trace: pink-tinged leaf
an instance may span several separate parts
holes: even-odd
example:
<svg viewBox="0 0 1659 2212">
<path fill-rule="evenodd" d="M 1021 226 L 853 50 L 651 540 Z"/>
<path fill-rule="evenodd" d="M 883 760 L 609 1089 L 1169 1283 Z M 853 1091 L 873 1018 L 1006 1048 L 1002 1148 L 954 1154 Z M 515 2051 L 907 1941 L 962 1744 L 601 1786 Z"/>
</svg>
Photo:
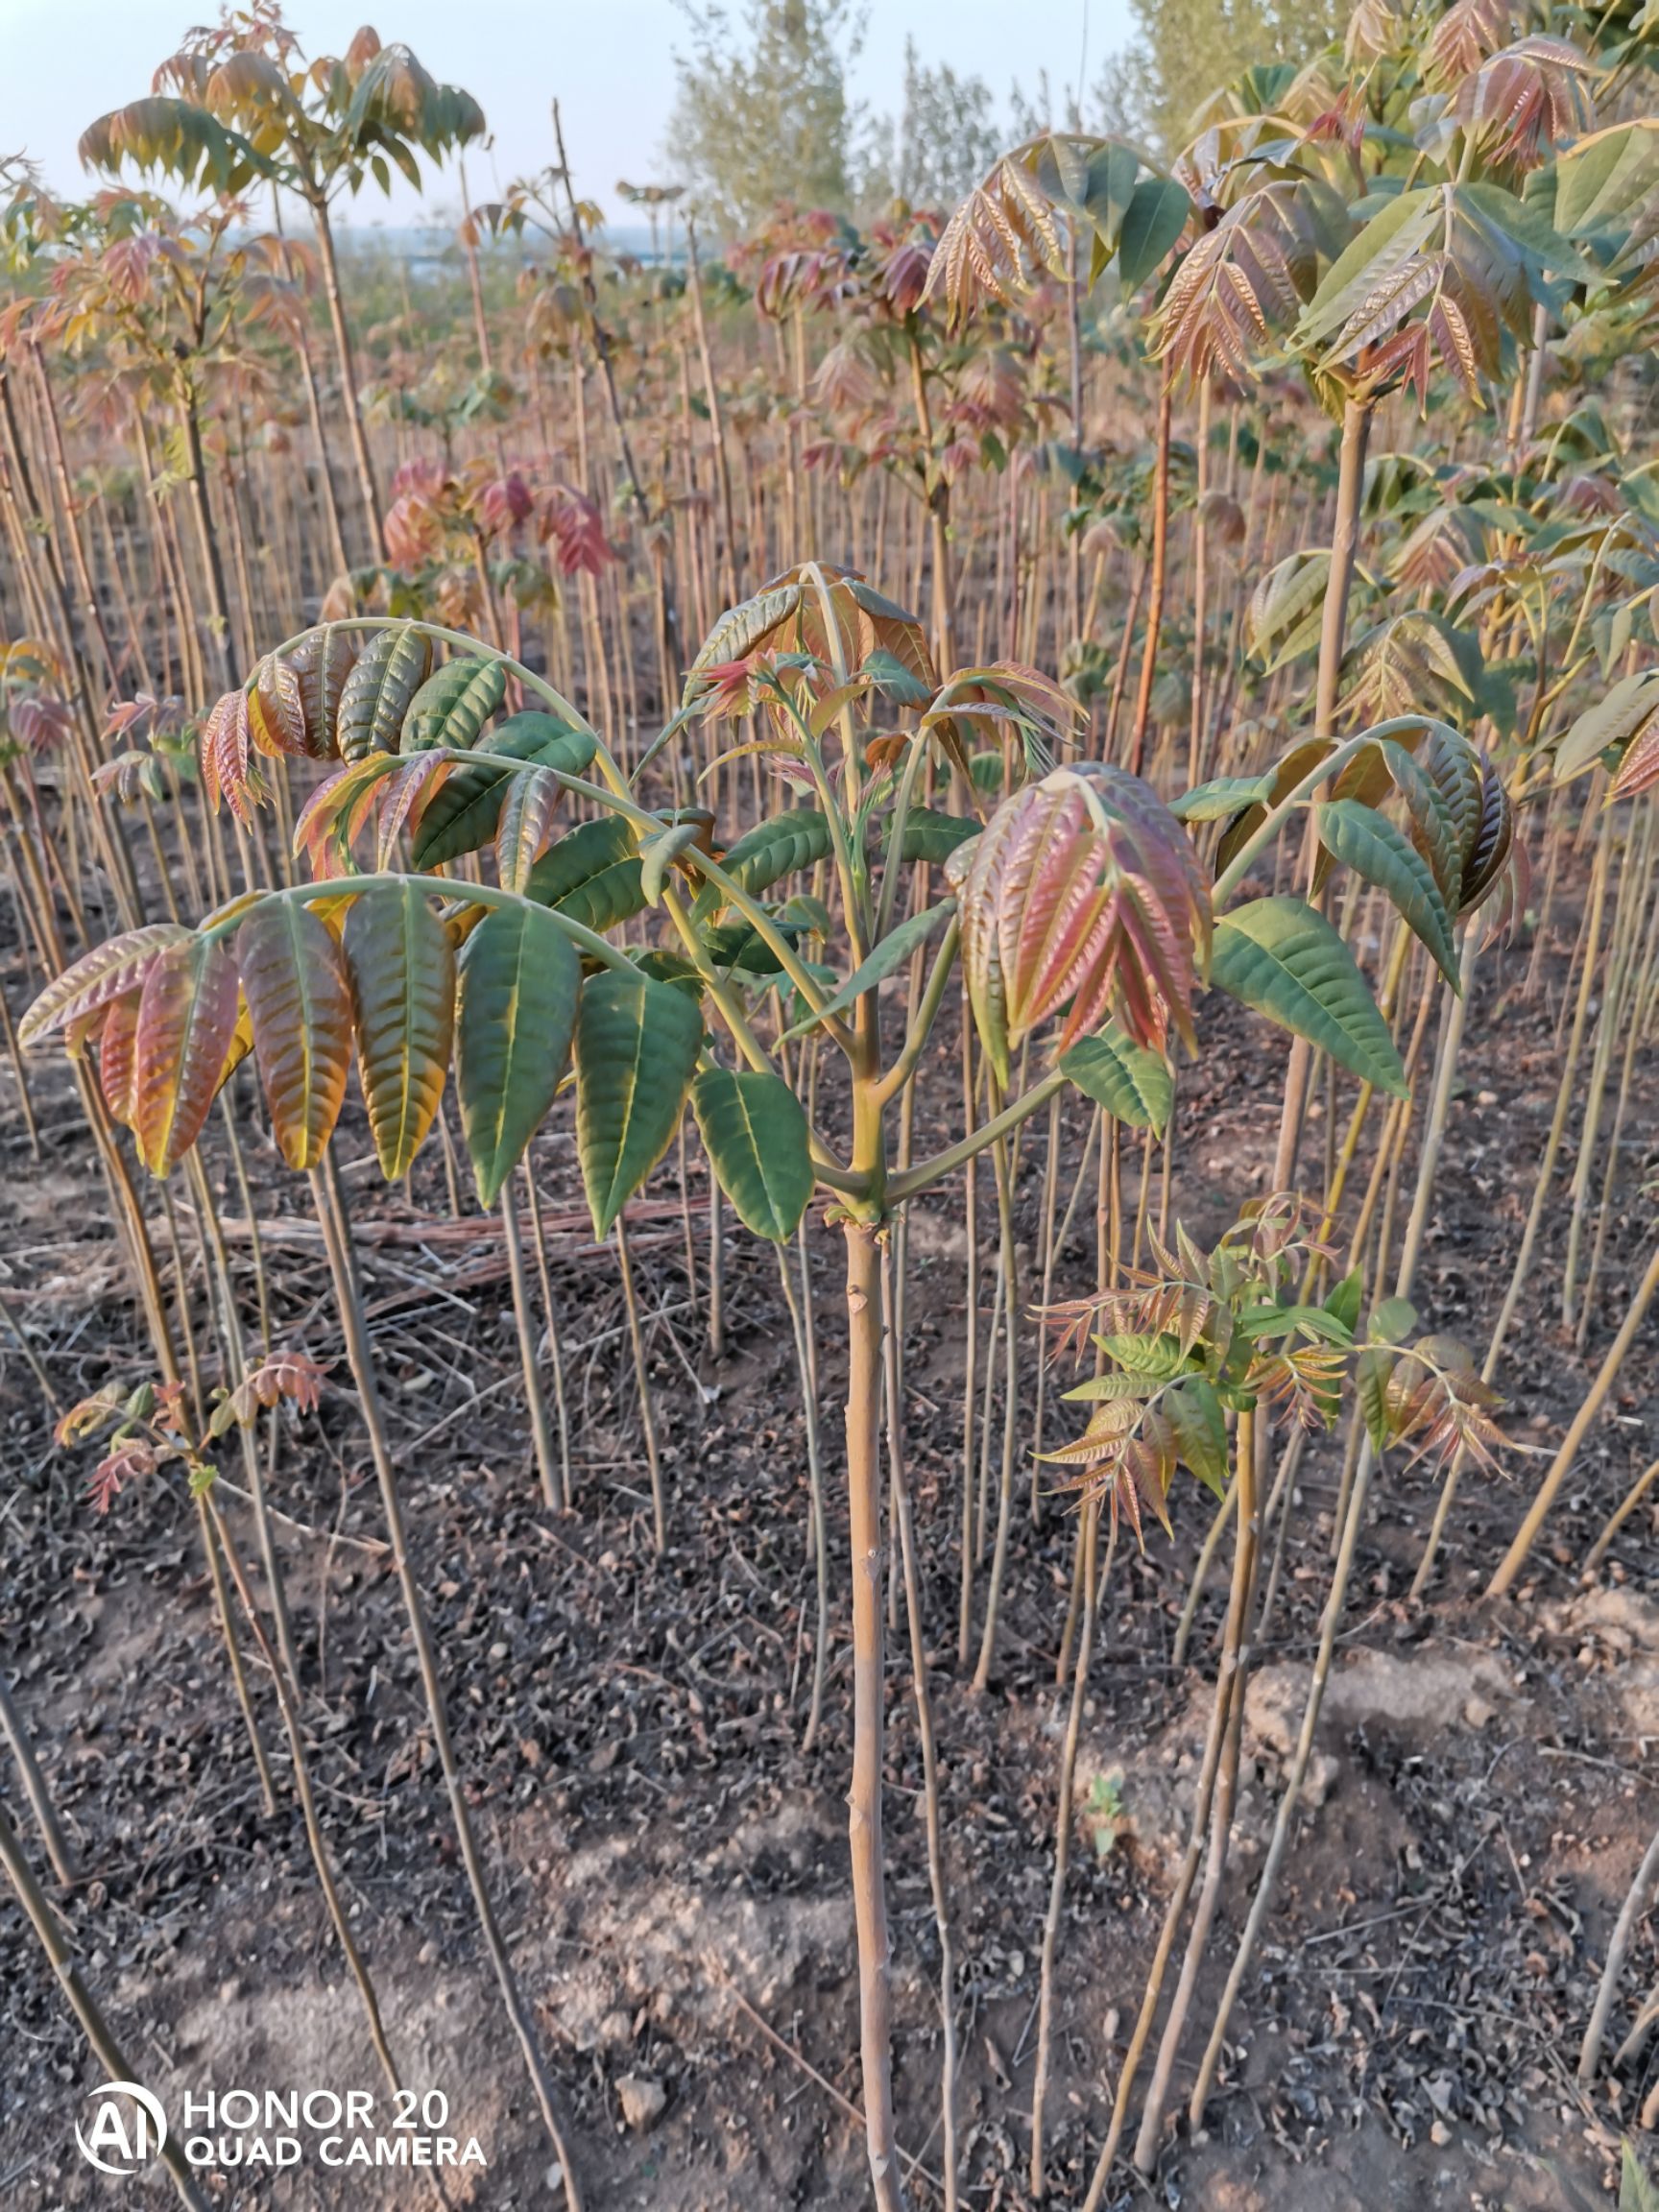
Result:
<svg viewBox="0 0 1659 2212">
<path fill-rule="evenodd" d="M 331 847 L 349 849 L 358 822 L 352 821 L 341 836 L 341 816 L 367 792 L 372 806 L 374 786 L 400 767 L 398 757 L 376 751 L 349 763 L 320 783 L 309 797 L 295 826 L 294 851 L 307 853 L 316 866 L 320 854 Z"/>
<path fill-rule="evenodd" d="M 316 1410 L 327 1370 L 304 1351 L 285 1351 L 276 1353 L 250 1369 L 228 1397 L 215 1408 L 209 1426 L 212 1436 L 225 1435 L 232 1426 L 246 1427 L 252 1423 L 259 1409 L 289 1401 L 302 1413 Z"/>
<path fill-rule="evenodd" d="M 89 1501 L 100 1515 L 106 1515 L 126 1484 L 155 1473 L 162 1457 L 154 1447 L 136 1440 L 130 1440 L 117 1446 L 101 1460 L 88 1479 L 87 1487 Z"/>
<path fill-rule="evenodd" d="M 220 695 L 200 732 L 199 754 L 204 790 L 215 811 L 223 799 L 242 825 L 251 823 L 253 807 L 264 795 L 264 783 L 252 758 L 252 727 L 248 693 L 239 689 Z"/>
<path fill-rule="evenodd" d="M 259 663 L 252 687 L 247 695 L 250 729 L 254 747 L 269 756 L 306 757 L 308 751 L 305 710 L 299 675 L 287 661 L 272 653 Z"/>
<path fill-rule="evenodd" d="M 305 752 L 315 759 L 339 757 L 338 719 L 343 688 L 359 653 L 361 635 L 328 623 L 307 634 L 285 658 L 298 679 L 303 715 Z"/>
<path fill-rule="evenodd" d="M 568 486 L 560 486 L 550 496 L 545 514 L 544 534 L 553 540 L 558 569 L 565 578 L 582 572 L 596 575 L 619 557 L 607 539 L 600 511 L 593 501 Z"/>
<path fill-rule="evenodd" d="M 141 1158 L 153 1175 L 164 1177 L 195 1143 L 224 1076 L 237 1029 L 240 990 L 235 961 L 219 939 L 191 936 L 160 952 L 146 975 L 137 1022 L 134 1130 Z"/>
<path fill-rule="evenodd" d="M 18 1025 L 19 1041 L 27 1046 L 59 1033 L 128 994 L 141 988 L 151 964 L 168 947 L 186 941 L 191 933 L 178 923 L 151 924 L 117 936 L 93 949 L 45 988 L 27 1011 Z"/>
<path fill-rule="evenodd" d="M 1620 767 L 1611 794 L 1617 800 L 1644 792 L 1659 782 L 1659 715 L 1650 719 L 1630 747 Z"/>
<path fill-rule="evenodd" d="M 98 1071 L 100 1088 L 110 1115 L 122 1126 L 132 1127 L 135 1114 L 137 1020 L 142 992 L 132 991 L 108 1004 L 98 1039 Z"/>
<path fill-rule="evenodd" d="M 1007 1081 L 1010 1052 L 1040 1022 L 1070 1000 L 1061 1048 L 1065 1048 L 1113 1006 L 1135 1044 L 1162 1050 L 1171 1022 L 1190 1040 L 1193 982 L 1208 954 L 1212 921 L 1207 888 L 1182 827 L 1142 781 L 1120 769 L 1094 765 L 1058 771 L 1002 802 L 972 850 L 961 886 L 963 961 L 975 1019 L 998 1080 Z"/>
<path fill-rule="evenodd" d="M 261 903 L 239 928 L 236 948 L 260 1076 L 272 1115 L 273 1129 L 287 1165 L 296 1171 L 309 1170 L 322 1159 L 344 1102 L 351 1054 L 351 1013 L 342 950 L 334 935 L 314 912 L 288 900 L 270 900 Z"/>
<path fill-rule="evenodd" d="M 498 820 L 495 841 L 498 878 L 503 888 L 522 892 L 534 866 L 549 845 L 554 819 L 563 795 L 563 787 L 550 772 L 537 768 L 516 774 L 509 781 Z"/>
<path fill-rule="evenodd" d="M 437 749 L 418 754 L 398 766 L 392 780 L 376 793 L 381 811 L 377 839 L 376 866 L 383 870 L 393 867 L 399 836 L 412 818 L 418 822 L 421 811 L 460 763 L 456 757 Z"/>
</svg>

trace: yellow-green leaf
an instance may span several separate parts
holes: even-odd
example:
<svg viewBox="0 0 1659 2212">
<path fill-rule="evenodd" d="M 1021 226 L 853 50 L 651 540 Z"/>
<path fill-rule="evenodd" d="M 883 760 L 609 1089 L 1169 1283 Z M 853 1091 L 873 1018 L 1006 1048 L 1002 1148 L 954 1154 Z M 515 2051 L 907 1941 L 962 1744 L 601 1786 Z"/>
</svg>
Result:
<svg viewBox="0 0 1659 2212">
<path fill-rule="evenodd" d="M 350 907 L 345 927 L 344 950 L 356 1038 L 359 1074 L 379 1164 L 389 1181 L 406 1173 L 437 1113 L 448 1061 L 454 1016 L 454 954 L 444 926 L 419 888 L 406 883 L 366 891 Z"/>
<path fill-rule="evenodd" d="M 351 1002 L 341 947 L 318 915 L 291 900 L 272 900 L 255 908 L 237 932 L 236 952 L 252 1028 L 253 1047 L 278 1146 L 289 1168 L 307 1171 L 322 1159 L 343 1105 L 349 1069 L 352 1028 Z"/>
<path fill-rule="evenodd" d="M 194 936 L 164 949 L 145 976 L 134 1043 L 133 1124 L 141 1160 L 153 1175 L 163 1178 L 195 1143 L 225 1072 L 237 1026 L 239 992 L 235 962 L 220 940 Z"/>
</svg>

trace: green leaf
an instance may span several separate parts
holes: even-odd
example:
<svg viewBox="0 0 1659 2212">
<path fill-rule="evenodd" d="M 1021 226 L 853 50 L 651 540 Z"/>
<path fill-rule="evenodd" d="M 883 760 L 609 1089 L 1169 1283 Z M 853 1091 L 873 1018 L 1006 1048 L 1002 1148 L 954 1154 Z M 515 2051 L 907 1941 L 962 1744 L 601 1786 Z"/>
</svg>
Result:
<svg viewBox="0 0 1659 2212">
<path fill-rule="evenodd" d="M 1395 1355 L 1391 1349 L 1371 1346 L 1361 1351 L 1356 1364 L 1357 1392 L 1368 1437 L 1374 1450 L 1381 1453 L 1389 1441 L 1391 1433 L 1386 1393 L 1395 1363 Z"/>
<path fill-rule="evenodd" d="M 406 754 L 440 746 L 467 751 L 475 743 L 485 724 L 502 704 L 508 672 L 500 658 L 477 656 L 449 661 L 422 685 L 411 700 L 404 724 L 400 750 Z"/>
<path fill-rule="evenodd" d="M 523 887 L 526 896 L 601 933 L 645 909 L 646 902 L 641 885 L 641 864 L 630 824 L 614 816 L 606 816 L 583 825 L 554 844 L 533 866 Z"/>
<path fill-rule="evenodd" d="M 575 1035 L 578 1152 L 596 1238 L 603 1240 L 629 1199 L 648 1176 L 675 1135 L 704 1040 L 701 1008 L 674 985 L 609 970 L 589 982 L 582 993 Z"/>
<path fill-rule="evenodd" d="M 1178 240 L 1191 206 L 1186 191 L 1169 177 L 1149 176 L 1140 180 L 1132 193 L 1117 238 L 1117 261 L 1123 294 L 1133 294 L 1157 268 Z"/>
<path fill-rule="evenodd" d="M 596 756 L 597 742 L 593 733 L 542 709 L 529 709 L 513 714 L 477 741 L 476 750 L 479 754 L 523 759 L 574 776 L 582 776 Z"/>
<path fill-rule="evenodd" d="M 1090 1378 L 1061 1394 L 1066 1402 L 1094 1403 L 1129 1399 L 1144 1400 L 1154 1394 L 1157 1384 L 1142 1378 L 1117 1370 Z"/>
<path fill-rule="evenodd" d="M 1201 822 L 1227 819 L 1247 806 L 1271 803 L 1274 780 L 1271 774 L 1254 777 L 1225 777 L 1206 781 L 1168 803 L 1168 810 L 1180 820 Z"/>
<path fill-rule="evenodd" d="M 481 759 L 452 770 L 425 805 L 411 839 L 410 853 L 413 868 L 427 873 L 491 842 L 494 835 L 511 770 Z"/>
<path fill-rule="evenodd" d="M 713 965 L 757 977 L 777 977 L 783 973 L 778 953 L 757 929 L 746 922 L 740 920 L 709 926 L 702 932 L 702 941 Z M 806 928 L 804 922 L 774 916 L 775 931 L 794 950 Z"/>
<path fill-rule="evenodd" d="M 1380 1302 L 1370 1316 L 1367 1334 L 1372 1343 L 1398 1345 L 1416 1329 L 1418 1318 L 1416 1309 L 1408 1299 L 1402 1297 L 1390 1297 Z"/>
<path fill-rule="evenodd" d="M 456 1078 L 463 1128 L 481 1204 L 490 1209 L 552 1104 L 569 1054 L 581 984 L 581 960 L 550 913 L 539 906 L 493 909 L 468 938 L 461 956 L 456 1031 Z"/>
<path fill-rule="evenodd" d="M 1163 1056 L 1136 1045 L 1113 1022 L 1095 1034 L 1082 1039 L 1059 1058 L 1060 1072 L 1119 1123 L 1163 1135 L 1173 1102 L 1173 1077 Z"/>
<path fill-rule="evenodd" d="M 436 1116 L 447 1068 L 454 1018 L 454 954 L 445 926 L 418 886 L 381 885 L 356 899 L 347 914 L 344 950 L 357 1046 L 359 1074 L 378 1160 L 387 1180 L 397 1180 L 408 1170 Z"/>
<path fill-rule="evenodd" d="M 1644 2170 L 1635 2148 L 1630 2139 L 1624 2138 L 1622 2148 L 1621 2190 L 1618 2212 L 1659 2212 L 1659 2188 Z"/>
<path fill-rule="evenodd" d="M 346 761 L 357 760 L 372 752 L 395 752 L 408 709 L 430 669 L 431 641 L 406 625 L 373 633 L 346 678 L 341 692 L 337 725 L 338 749 Z"/>
<path fill-rule="evenodd" d="M 831 848 L 827 817 L 817 808 L 802 807 L 756 825 L 730 847 L 720 859 L 721 870 L 741 890 L 755 897 L 786 876 L 801 871 L 827 857 Z M 721 886 L 706 882 L 699 891 L 693 911 L 699 921 L 717 911 L 726 902 Z"/>
<path fill-rule="evenodd" d="M 1408 1094 L 1404 1070 L 1388 1029 L 1348 949 L 1328 920 L 1298 898 L 1279 896 L 1259 899 L 1230 912 L 1216 924 L 1211 965 L 1212 981 L 1230 996 L 1309 1041 L 1364 1080 L 1397 1097 Z"/>
<path fill-rule="evenodd" d="M 647 904 L 654 908 L 660 905 L 668 873 L 680 856 L 697 844 L 704 834 L 704 827 L 695 821 L 668 825 L 647 836 L 639 845 L 641 895 Z"/>
<path fill-rule="evenodd" d="M 805 1111 L 791 1089 L 781 1077 L 763 1070 L 733 1071 L 717 1066 L 701 1071 L 691 1089 L 692 1109 L 713 1169 L 742 1220 L 757 1236 L 779 1243 L 792 1237 L 810 1199 L 815 1183 Z"/>
<path fill-rule="evenodd" d="M 1150 1334 L 1113 1334 L 1096 1335 L 1094 1341 L 1117 1364 L 1132 1374 L 1164 1382 L 1181 1374 L 1188 1364 L 1190 1355 L 1183 1350 L 1179 1337 L 1169 1333 Z"/>
<path fill-rule="evenodd" d="M 1383 891 L 1407 924 L 1428 950 L 1454 991 L 1461 995 L 1461 974 L 1446 902 L 1426 858 L 1387 818 L 1356 799 L 1343 799 L 1322 804 L 1314 809 L 1318 836 L 1328 851 L 1364 881 Z"/>
<path fill-rule="evenodd" d="M 1552 227 L 1537 205 L 1522 200 L 1501 186 L 1488 182 L 1466 182 L 1457 188 L 1460 202 L 1474 206 L 1493 228 L 1543 268 L 1584 281 L 1593 280 L 1595 273 L 1573 244 Z"/>
<path fill-rule="evenodd" d="M 1357 1267 L 1335 1285 L 1325 1298 L 1325 1310 L 1337 1319 L 1350 1340 L 1358 1329 L 1363 1294 L 1362 1276 Z"/>
<path fill-rule="evenodd" d="M 818 1025 L 826 1018 L 846 1012 L 859 997 L 897 971 L 948 916 L 955 912 L 955 901 L 948 899 L 899 924 L 882 939 L 852 976 L 845 981 L 819 1013 L 810 1015 L 784 1033 L 784 1040 L 792 1040 Z"/>
<path fill-rule="evenodd" d="M 1441 186 L 1430 185 L 1400 193 L 1366 222 L 1328 272 L 1303 314 L 1293 336 L 1301 347 L 1313 348 L 1341 327 L 1355 309 L 1386 279 L 1406 267 L 1443 220 L 1444 198 Z"/>
<path fill-rule="evenodd" d="M 1599 702 L 1580 714 L 1561 739 L 1555 756 L 1554 781 L 1562 784 L 1592 769 L 1610 748 L 1623 748 L 1659 709 L 1659 677 L 1651 670 L 1640 670 L 1616 682 Z"/>
<path fill-rule="evenodd" d="M 705 985 L 701 972 L 683 951 L 653 947 L 630 948 L 629 957 L 644 975 L 679 989 L 700 1004 Z"/>
<path fill-rule="evenodd" d="M 867 655 L 862 664 L 861 674 L 868 677 L 880 694 L 904 707 L 926 707 L 933 695 L 928 685 L 890 651 L 878 646 Z"/>
<path fill-rule="evenodd" d="M 1166 1392 L 1161 1406 L 1174 1431 L 1179 1458 L 1218 1499 L 1224 1497 L 1229 1470 L 1229 1451 L 1224 1410 L 1213 1385 L 1205 1377 L 1193 1376 Z"/>
<path fill-rule="evenodd" d="M 1238 1337 L 1257 1343 L 1278 1341 L 1301 1332 L 1321 1342 L 1346 1344 L 1352 1340 L 1352 1331 L 1331 1308 L 1293 1304 L 1286 1306 L 1262 1305 L 1243 1308 L 1236 1317 Z"/>
<path fill-rule="evenodd" d="M 905 817 L 900 850 L 902 861 L 942 864 L 961 845 L 979 832 L 982 826 L 976 818 L 956 816 L 933 809 L 912 807 Z"/>
</svg>

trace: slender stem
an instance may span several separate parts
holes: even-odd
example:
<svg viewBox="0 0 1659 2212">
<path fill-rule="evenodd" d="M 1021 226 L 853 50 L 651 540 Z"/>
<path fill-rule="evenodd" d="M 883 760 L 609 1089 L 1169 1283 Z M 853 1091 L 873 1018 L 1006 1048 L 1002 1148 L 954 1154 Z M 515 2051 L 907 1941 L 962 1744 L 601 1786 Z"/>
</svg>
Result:
<svg viewBox="0 0 1659 2212">
<path fill-rule="evenodd" d="M 1342 1523 L 1340 1548 L 1322 1623 L 1320 1644 L 1305 1706 L 1303 1721 L 1276 1815 L 1274 1829 L 1250 1912 L 1213 2026 L 1189 2105 L 1193 2130 L 1202 2126 L 1208 2099 L 1223 2051 L 1227 2027 L 1271 1903 L 1310 1758 L 1364 1517 L 1377 1455 L 1366 1437 Z"/>
<path fill-rule="evenodd" d="M 1069 1079 L 1057 1070 L 1035 1083 L 1016 1100 L 963 1140 L 892 1178 L 889 1188 L 893 1204 L 900 1204 L 941 1181 L 987 1148 L 1015 1130 L 1044 1106 Z"/>
<path fill-rule="evenodd" d="M 1659 1288 L 1659 1248 L 1656 1244 L 1619 1331 L 1587 1395 L 1580 1406 L 1503 1559 L 1484 1593 L 1494 1599 L 1508 1595 L 1576 1457 L 1577 1453 L 1602 1408 Z"/>
<path fill-rule="evenodd" d="M 1650 1461 L 1624 1498 L 1585 1557 L 1584 1569 L 1585 1575 L 1594 1575 L 1618 1533 L 1659 1479 L 1659 1456 Z"/>
<path fill-rule="evenodd" d="M 1220 1768 L 1211 1810 L 1207 1864 L 1178 1984 L 1166 2025 L 1142 2113 L 1133 2158 L 1142 2176 L 1153 2173 L 1162 2142 L 1163 2118 L 1182 2037 L 1221 1895 L 1238 1785 L 1259 1545 L 1255 1459 L 1268 1433 L 1255 1416 L 1240 1416 L 1237 1459 L 1238 1522 L 1233 1584 L 1216 1690 L 1216 1712 L 1223 1717 Z"/>
<path fill-rule="evenodd" d="M 0 1671 L 0 1730 L 12 1753 L 58 1882 L 67 1887 L 80 1879 L 77 1859 L 60 1823 L 32 1741 L 4 1672 Z"/>
<path fill-rule="evenodd" d="M 451 1736 L 436 1651 L 408 1546 L 401 1500 L 373 1368 L 366 1316 L 349 1241 L 349 1225 L 332 1158 L 327 1159 L 325 1171 L 311 1170 L 312 1200 L 322 1228 L 349 1363 L 367 1431 L 397 1577 L 455 1832 L 479 1924 L 560 2169 L 569 2212 L 581 2212 L 581 2198 L 558 2116 L 551 2076 L 542 2054 L 532 2012 L 521 1992 L 493 1904 Z"/>
<path fill-rule="evenodd" d="M 1004 1319 L 1004 1382 L 1003 1424 L 997 1528 L 980 1649 L 973 1684 L 975 1693 L 987 1690 L 995 1655 L 1012 1518 L 1014 1466 L 1019 1416 L 1019 1382 L 1018 1274 L 1011 1175 L 1006 1141 L 998 1138 L 992 1151 L 998 1204 L 999 1239 L 999 1273 Z"/>
<path fill-rule="evenodd" d="M 846 1435 L 853 1580 L 854 1757 L 849 1793 L 850 1838 L 859 1968 L 861 2050 L 867 2142 L 874 2198 L 880 2212 L 904 2212 L 905 2201 L 897 2151 L 892 2081 L 891 2025 L 891 1956 L 885 1890 L 881 1796 L 884 1726 L 884 1619 L 879 1454 L 883 1319 L 878 1232 L 872 1223 L 849 1219 L 845 1225 L 849 1362 Z"/>
<path fill-rule="evenodd" d="M 1045 2194 L 1045 2111 L 1051 2049 L 1054 1974 L 1069 1866 L 1076 1763 L 1100 1596 L 1109 1581 L 1118 1530 L 1113 1527 L 1105 1574 L 1097 1578 L 1098 1498 L 1085 1503 L 1079 1545 L 1083 1613 L 1067 1729 L 1060 1760 L 1060 1783 L 1055 1821 L 1055 1859 L 1041 1958 L 1038 2037 L 1031 2104 L 1031 2194 L 1039 2201 Z"/>
<path fill-rule="evenodd" d="M 940 2095 L 946 2212 L 954 2212 L 958 2201 L 957 2095 L 957 2036 L 954 1991 L 954 1960 L 943 1839 L 937 1754 L 913 1516 L 902 1446 L 902 1399 L 896 1317 L 899 1310 L 893 1240 L 890 1236 L 882 1250 L 882 1287 L 888 1321 L 884 1336 L 889 1473 L 895 1520 L 899 1528 L 919 1740 L 922 1747 L 929 1879 L 941 1956 L 940 1984 L 943 2052 Z"/>
<path fill-rule="evenodd" d="M 396 2095 L 402 2083 L 386 2036 L 376 1992 L 353 1936 L 334 1874 L 316 1808 L 301 1714 L 284 1667 L 266 1640 L 251 1587 L 212 1492 L 206 1494 L 207 1507 L 251 1631 L 270 1670 L 289 1743 L 296 1788 L 313 1863 L 333 1929 L 360 1995 L 370 2035 L 385 2075 Z"/>
<path fill-rule="evenodd" d="M 525 1266 L 513 1178 L 509 1173 L 500 1193 L 500 1214 L 519 1345 L 524 1394 L 531 1420 L 533 1444 L 543 1502 L 550 1512 L 564 1511 L 565 1503 L 562 1463 L 556 1454 L 544 1393 L 541 1388 L 538 1354 L 538 1338 Z"/>
<path fill-rule="evenodd" d="M 619 1216 L 616 1223 L 617 1252 L 652 1496 L 655 1552 L 661 1557 L 667 1550 L 666 1511 L 658 1434 L 637 1295 L 632 1266 L 625 1220 Z"/>
<path fill-rule="evenodd" d="M 1639 1920 L 1648 1907 L 1659 1873 L 1659 1832 L 1655 1833 L 1626 1895 L 1610 1944 L 1590 2022 L 1586 2029 L 1575 2074 L 1580 2089 L 1591 2087 L 1609 2018 L 1617 1994 L 1619 1978 Z"/>
<path fill-rule="evenodd" d="M 133 2067 L 120 2048 L 85 1983 L 55 1911 L 35 1876 L 20 1842 L 0 1807 L 0 1862 L 108 2081 L 131 2081 L 135 2078 Z M 207 2201 L 184 2157 L 181 2135 L 170 2128 L 160 2153 L 182 2202 L 193 2212 L 208 2212 Z"/>
<path fill-rule="evenodd" d="M 781 1284 L 790 1318 L 796 1352 L 807 1452 L 809 1494 L 809 1545 L 815 1571 L 817 1618 L 808 1716 L 802 1742 L 803 1757 L 813 1748 L 821 1723 L 829 1642 L 829 1570 L 827 1531 L 814 1369 L 802 1302 L 795 1289 L 790 1253 L 781 1243 L 777 1248 Z M 804 1222 L 798 1232 L 800 1262 L 805 1283 L 808 1264 Z"/>
</svg>

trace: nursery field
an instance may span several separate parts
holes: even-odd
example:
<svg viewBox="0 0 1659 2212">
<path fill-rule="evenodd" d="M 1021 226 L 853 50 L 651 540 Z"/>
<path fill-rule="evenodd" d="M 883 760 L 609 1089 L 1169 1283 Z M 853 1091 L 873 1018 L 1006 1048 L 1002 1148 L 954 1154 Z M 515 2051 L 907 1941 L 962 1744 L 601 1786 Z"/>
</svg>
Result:
<svg viewBox="0 0 1659 2212">
<path fill-rule="evenodd" d="M 84 200 L 0 163 L 0 2204 L 548 2207 L 1572 2212 L 1659 2205 L 1659 482 L 1653 358 L 1659 154 L 1645 12 L 1364 3 L 1331 52 L 1236 78 L 1163 153 L 1077 126 L 1013 146 L 958 204 L 850 217 L 788 204 L 739 235 L 674 186 L 634 191 L 653 250 L 623 252 L 559 156 L 419 253 L 352 234 L 343 210 L 395 170 L 436 189 L 486 130 L 478 104 L 371 32 L 322 59 L 263 1 L 187 42 L 83 140 Z"/>
</svg>

